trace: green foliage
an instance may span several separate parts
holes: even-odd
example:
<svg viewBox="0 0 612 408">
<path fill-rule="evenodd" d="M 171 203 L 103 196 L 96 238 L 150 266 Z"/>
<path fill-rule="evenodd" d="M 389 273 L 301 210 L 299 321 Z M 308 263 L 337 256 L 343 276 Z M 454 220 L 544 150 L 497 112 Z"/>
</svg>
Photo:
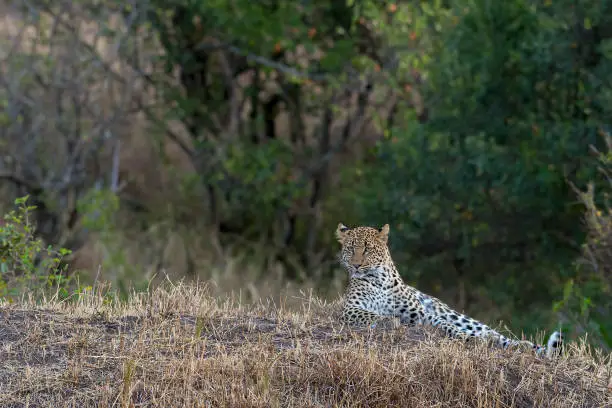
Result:
<svg viewBox="0 0 612 408">
<path fill-rule="evenodd" d="M 305 192 L 292 171 L 291 166 L 294 159 L 289 149 L 282 142 L 272 141 L 263 145 L 237 145 L 229 147 L 227 159 L 223 161 L 223 168 L 218 174 L 220 183 L 232 183 L 238 188 L 229 196 L 228 203 L 231 213 L 253 218 L 245 222 L 254 226 L 256 230 L 263 230 L 273 222 L 278 210 L 290 207 L 292 202 Z M 250 212 L 254 207 L 259 209 L 255 218 Z M 245 202 L 249 202 L 252 207 L 246 207 Z M 245 223 L 244 217 L 240 222 Z"/>
<path fill-rule="evenodd" d="M 35 228 L 31 220 L 31 213 L 36 207 L 27 205 L 28 196 L 15 200 L 16 209 L 6 214 L 0 224 L 0 297 L 10 300 L 27 293 L 40 294 L 40 291 L 57 291 L 58 295 L 62 297 L 68 296 L 68 289 L 72 279 L 65 275 L 62 265 L 62 259 L 71 252 L 63 248 L 56 249 L 50 246 L 45 248 L 41 240 L 35 236 Z"/>
</svg>

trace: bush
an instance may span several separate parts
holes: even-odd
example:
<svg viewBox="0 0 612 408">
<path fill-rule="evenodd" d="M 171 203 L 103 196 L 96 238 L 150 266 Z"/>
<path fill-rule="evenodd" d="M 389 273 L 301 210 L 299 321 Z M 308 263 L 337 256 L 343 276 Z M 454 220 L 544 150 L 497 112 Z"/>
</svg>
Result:
<svg viewBox="0 0 612 408">
<path fill-rule="evenodd" d="M 0 224 L 0 297 L 7 298 L 11 300 L 29 292 L 39 293 L 54 289 L 63 297 L 67 296 L 71 279 L 64 274 L 64 266 L 61 259 L 71 252 L 62 248 L 56 249 L 50 246 L 45 248 L 41 239 L 35 236 L 35 227 L 31 221 L 31 212 L 37 207 L 27 205 L 27 196 L 14 200 L 18 208 L 6 214 Z"/>
</svg>

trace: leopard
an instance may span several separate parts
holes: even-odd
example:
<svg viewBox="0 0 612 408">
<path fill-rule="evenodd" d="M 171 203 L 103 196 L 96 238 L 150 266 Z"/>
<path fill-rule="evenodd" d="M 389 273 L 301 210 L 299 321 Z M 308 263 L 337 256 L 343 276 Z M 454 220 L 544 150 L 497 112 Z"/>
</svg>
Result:
<svg viewBox="0 0 612 408">
<path fill-rule="evenodd" d="M 528 341 L 509 338 L 481 322 L 455 310 L 439 299 L 429 295 L 404 282 L 392 258 L 388 243 L 390 228 L 386 223 L 381 229 L 367 226 L 346 227 L 343 223 L 339 223 L 336 230 L 336 237 L 342 248 L 338 255 L 339 263 L 350 277 L 345 291 L 340 321 L 350 326 L 367 326 L 374 328 L 380 319 L 389 318 L 399 319 L 399 324 L 409 326 L 426 325 L 436 328 L 448 337 L 468 341 L 472 339 L 482 339 L 504 349 L 512 349 L 532 350 L 539 356 L 554 357 L 560 355 L 563 342 L 562 331 L 556 331 L 551 334 L 545 346 Z"/>
</svg>

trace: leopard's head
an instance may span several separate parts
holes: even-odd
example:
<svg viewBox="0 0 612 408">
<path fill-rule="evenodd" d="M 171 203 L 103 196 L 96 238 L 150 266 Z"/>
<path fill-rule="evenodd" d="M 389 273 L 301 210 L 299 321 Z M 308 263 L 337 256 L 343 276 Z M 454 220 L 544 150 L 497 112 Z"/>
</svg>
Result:
<svg viewBox="0 0 612 408">
<path fill-rule="evenodd" d="M 339 256 L 339 260 L 341 264 L 349 273 L 352 278 L 354 276 L 359 277 L 377 273 L 381 267 L 390 261 L 390 253 L 387 245 L 389 230 L 389 225 L 385 224 L 381 229 L 363 226 L 349 228 L 340 222 L 336 231 L 336 236 L 342 247 Z"/>
</svg>

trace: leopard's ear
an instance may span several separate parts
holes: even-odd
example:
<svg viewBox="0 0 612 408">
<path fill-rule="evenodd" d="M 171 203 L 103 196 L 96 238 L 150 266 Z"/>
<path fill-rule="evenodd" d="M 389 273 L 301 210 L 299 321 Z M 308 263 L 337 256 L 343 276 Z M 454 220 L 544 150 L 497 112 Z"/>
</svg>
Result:
<svg viewBox="0 0 612 408">
<path fill-rule="evenodd" d="M 340 243 L 343 243 L 346 236 L 346 232 L 350 229 L 341 223 L 339 223 L 337 227 L 336 233 L 336 237 Z"/>
<path fill-rule="evenodd" d="M 385 224 L 379 231 L 378 237 L 380 241 L 386 244 L 388 240 L 389 228 L 390 230 L 389 224 Z"/>
</svg>

